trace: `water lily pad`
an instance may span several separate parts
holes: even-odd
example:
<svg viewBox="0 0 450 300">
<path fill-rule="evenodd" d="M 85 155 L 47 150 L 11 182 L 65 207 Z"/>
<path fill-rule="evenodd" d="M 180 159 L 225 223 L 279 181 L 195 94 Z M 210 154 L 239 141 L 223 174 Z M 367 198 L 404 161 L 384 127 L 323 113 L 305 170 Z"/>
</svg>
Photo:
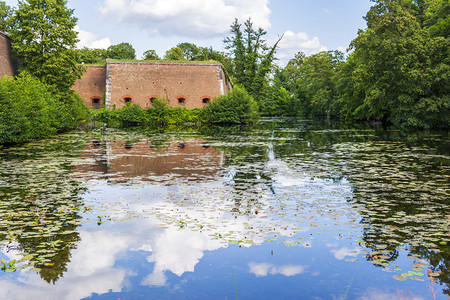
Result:
<svg viewBox="0 0 450 300">
<path fill-rule="evenodd" d="M 399 281 L 405 281 L 407 278 L 403 276 L 395 275 L 394 274 L 393 278 Z"/>
</svg>

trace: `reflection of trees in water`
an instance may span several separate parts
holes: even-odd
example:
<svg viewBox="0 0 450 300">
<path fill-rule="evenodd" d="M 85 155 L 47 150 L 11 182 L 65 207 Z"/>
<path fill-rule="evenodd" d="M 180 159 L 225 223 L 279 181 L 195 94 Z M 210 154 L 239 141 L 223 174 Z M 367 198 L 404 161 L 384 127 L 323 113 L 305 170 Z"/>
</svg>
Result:
<svg viewBox="0 0 450 300">
<path fill-rule="evenodd" d="M 366 258 L 377 266 L 385 267 L 395 262 L 399 255 L 399 249 L 407 245 L 410 258 L 426 259 L 430 265 L 428 272 L 440 272 L 439 281 L 449 287 L 449 246 L 440 243 L 449 240 L 448 173 L 448 140 L 446 132 L 414 132 L 390 131 L 379 128 L 373 129 L 366 125 L 359 126 L 332 123 L 326 124 L 310 123 L 306 122 L 285 124 L 282 129 L 272 123 L 264 123 L 241 136 L 235 128 L 220 131 L 220 138 L 215 135 L 212 127 L 207 132 L 212 138 L 217 137 L 216 145 L 227 154 L 226 167 L 233 170 L 233 180 L 229 182 L 235 187 L 237 199 L 253 194 L 255 200 L 249 204 L 258 205 L 258 190 L 263 186 L 272 191 L 273 181 L 270 173 L 264 166 L 270 158 L 263 153 L 269 144 L 273 144 L 273 151 L 278 159 L 283 161 L 296 170 L 300 170 L 307 176 L 340 180 L 345 177 L 353 184 L 354 200 L 348 200 L 353 202 L 356 210 L 361 212 L 361 223 L 365 225 L 363 235 L 364 242 L 368 248 L 373 250 Z M 236 200 L 236 211 L 252 211 L 251 206 L 239 210 L 240 201 Z"/>
<path fill-rule="evenodd" d="M 409 253 L 409 257 L 416 262 L 425 259 L 430 265 L 423 273 L 440 272 L 439 281 L 448 287 L 445 293 L 449 293 L 449 253 L 448 246 L 440 244 L 449 238 L 448 202 L 449 196 L 446 186 L 447 166 L 442 164 L 444 157 L 436 155 L 440 148 L 439 143 L 433 140 L 434 148 L 429 148 L 410 139 L 408 144 L 395 141 L 374 141 L 359 145 L 342 145 L 337 150 L 351 153 L 351 160 L 348 166 L 348 176 L 353 182 L 355 196 L 353 202 L 356 209 L 360 211 L 364 226 L 363 240 L 368 248 L 392 250 L 387 255 L 386 263 L 395 261 L 395 257 L 388 257 L 395 254 L 398 249 L 405 248 Z M 368 254 L 368 260 L 373 261 L 374 257 Z M 379 265 L 387 267 L 382 260 Z M 444 138 L 440 143 L 446 143 Z"/>
<path fill-rule="evenodd" d="M 82 204 L 77 195 L 81 192 L 80 183 L 74 179 L 71 173 L 73 162 L 81 153 L 84 143 L 84 139 L 77 135 L 63 135 L 51 140 L 29 144 L 20 148 L 8 149 L 1 154 L 0 181 L 1 190 L 0 207 L 3 218 L 0 227 L 0 240 L 7 240 L 18 243 L 20 252 L 33 255 L 30 265 L 37 270 L 44 281 L 55 283 L 64 273 L 70 260 L 70 253 L 79 239 L 79 235 L 75 230 L 80 222 L 80 211 Z"/>
</svg>

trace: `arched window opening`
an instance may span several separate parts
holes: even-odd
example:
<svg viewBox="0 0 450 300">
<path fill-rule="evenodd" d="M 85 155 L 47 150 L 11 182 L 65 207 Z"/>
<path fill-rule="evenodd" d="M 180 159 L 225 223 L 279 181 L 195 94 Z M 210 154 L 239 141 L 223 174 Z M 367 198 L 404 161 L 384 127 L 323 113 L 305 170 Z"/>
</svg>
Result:
<svg viewBox="0 0 450 300">
<path fill-rule="evenodd" d="M 209 104 L 211 101 L 211 99 L 209 98 L 203 98 L 202 101 L 203 104 Z"/>
<path fill-rule="evenodd" d="M 98 98 L 92 98 L 92 103 L 93 105 L 97 105 L 100 104 L 100 99 Z"/>
<path fill-rule="evenodd" d="M 124 99 L 125 103 L 131 103 L 132 102 L 132 98 L 130 97 L 125 97 Z"/>
<path fill-rule="evenodd" d="M 186 99 L 182 97 L 178 98 L 178 101 L 179 105 L 185 105 L 186 101 Z"/>
<path fill-rule="evenodd" d="M 151 97 L 149 100 L 152 105 L 157 98 L 155 97 Z"/>
</svg>

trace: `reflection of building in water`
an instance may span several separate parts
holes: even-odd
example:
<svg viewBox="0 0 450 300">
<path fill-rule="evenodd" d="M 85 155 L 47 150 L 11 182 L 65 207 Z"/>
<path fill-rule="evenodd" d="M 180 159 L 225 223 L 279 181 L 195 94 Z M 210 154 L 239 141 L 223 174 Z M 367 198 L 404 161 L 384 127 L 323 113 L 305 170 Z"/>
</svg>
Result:
<svg viewBox="0 0 450 300">
<path fill-rule="evenodd" d="M 207 141 L 191 138 L 180 141 L 172 140 L 166 143 L 161 147 L 155 145 L 153 141 L 144 139 L 137 142 L 128 142 L 122 139 L 109 140 L 105 141 L 96 138 L 92 138 L 86 148 L 82 158 L 88 162 L 78 166 L 76 170 L 80 172 L 102 177 L 106 174 L 108 179 L 116 181 L 127 181 L 130 179 L 138 179 L 148 181 L 167 181 L 175 178 L 179 178 L 183 180 L 206 180 L 214 178 L 224 161 L 224 154 L 208 145 Z"/>
</svg>

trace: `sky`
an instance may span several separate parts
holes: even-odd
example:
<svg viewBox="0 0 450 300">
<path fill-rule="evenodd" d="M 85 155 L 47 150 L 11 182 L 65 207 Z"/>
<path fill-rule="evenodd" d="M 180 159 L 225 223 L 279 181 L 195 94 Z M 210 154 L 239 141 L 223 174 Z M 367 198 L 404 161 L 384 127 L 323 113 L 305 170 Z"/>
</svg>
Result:
<svg viewBox="0 0 450 300">
<path fill-rule="evenodd" d="M 141 58 L 144 51 L 154 49 L 160 57 L 169 49 L 182 42 L 188 42 L 204 47 L 211 47 L 220 51 L 224 50 L 223 39 L 230 35 L 230 26 L 236 17 L 241 24 L 250 16 L 255 26 L 267 30 L 266 39 L 269 45 L 273 44 L 279 36 L 284 35 L 277 52 L 278 63 L 283 66 L 300 51 L 308 55 L 327 50 L 338 50 L 345 51 L 356 36 L 359 29 L 364 29 L 366 24 L 363 18 L 371 6 L 371 0 L 200 0 L 68 0 L 67 6 L 74 10 L 74 14 L 78 19 L 79 42 L 77 47 L 102 48 L 128 41 L 136 50 L 137 58 Z M 8 5 L 17 7 L 17 0 L 3 0 Z"/>
</svg>

